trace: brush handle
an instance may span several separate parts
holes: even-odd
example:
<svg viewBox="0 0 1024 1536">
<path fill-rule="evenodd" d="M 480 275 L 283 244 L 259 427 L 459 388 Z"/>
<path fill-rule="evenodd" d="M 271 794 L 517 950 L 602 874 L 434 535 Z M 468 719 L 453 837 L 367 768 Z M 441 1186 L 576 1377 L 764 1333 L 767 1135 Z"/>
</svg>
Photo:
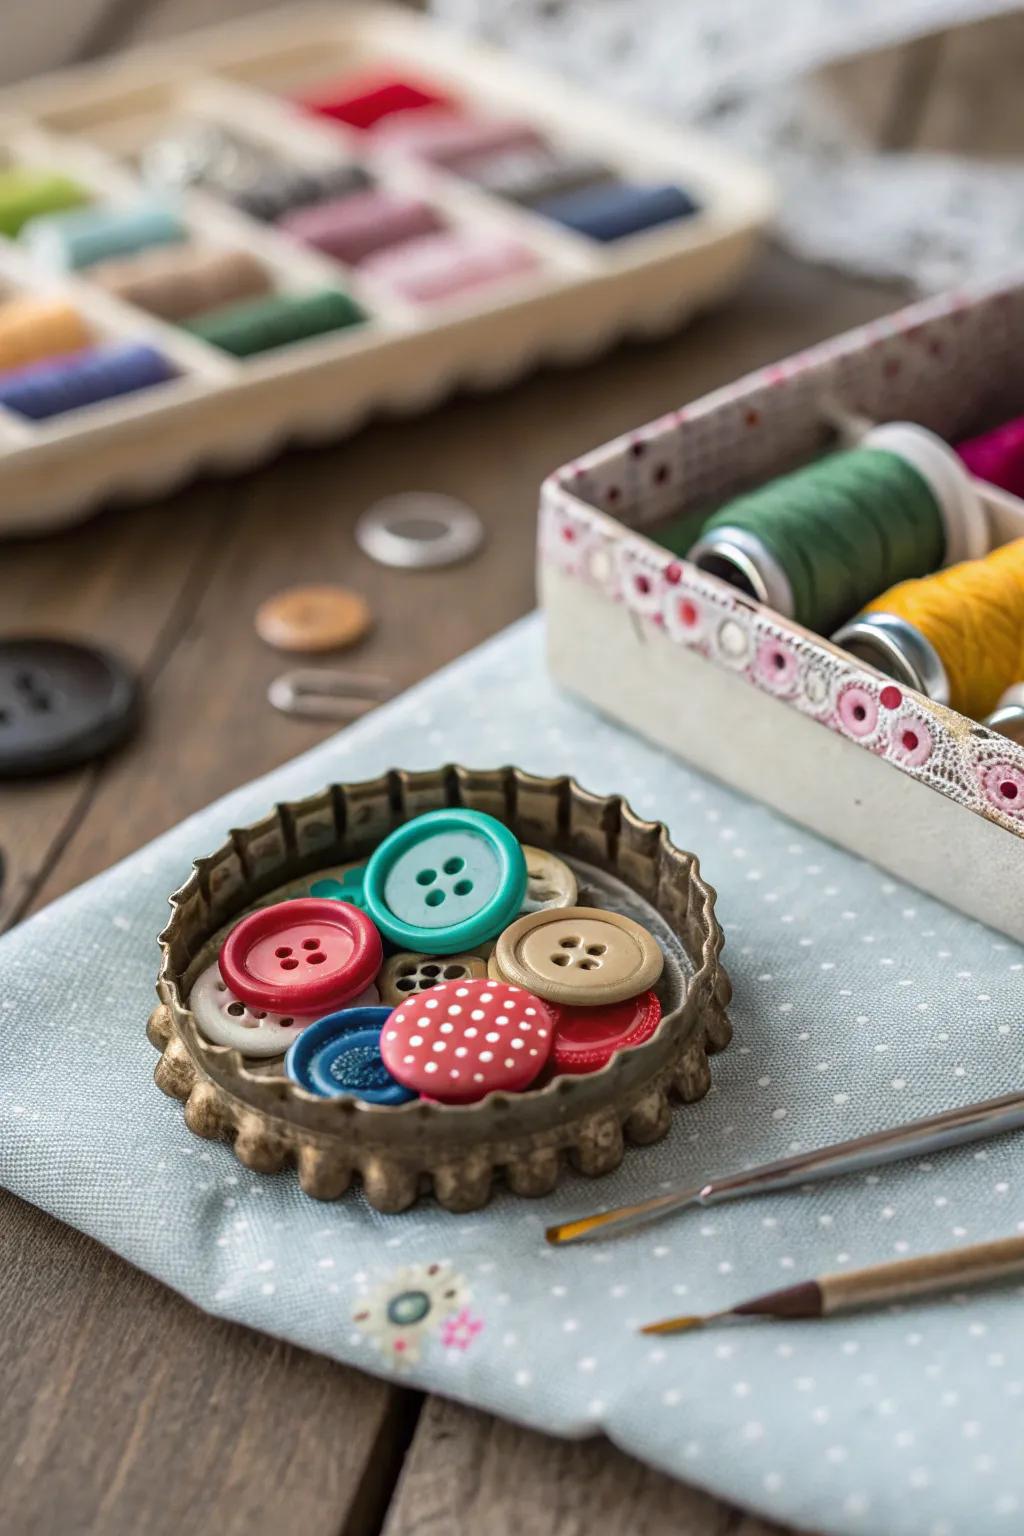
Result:
<svg viewBox="0 0 1024 1536">
<path fill-rule="evenodd" d="M 710 1180 L 703 1185 L 673 1190 L 625 1207 L 569 1222 L 548 1229 L 548 1241 L 562 1245 L 612 1231 L 625 1232 L 675 1210 L 696 1206 L 708 1206 L 743 1197 L 787 1189 L 937 1151 L 1024 1128 L 1024 1092 L 1018 1092 L 921 1119 L 905 1125 Z"/>
<path fill-rule="evenodd" d="M 902 1300 L 956 1287 L 976 1286 L 1024 1272 L 1024 1235 L 870 1267 L 856 1272 L 831 1274 L 820 1277 L 817 1284 L 821 1294 L 821 1311 L 823 1315 Z"/>
<path fill-rule="evenodd" d="M 934 1152 L 1024 1127 L 1024 1093 L 1019 1092 L 929 1117 L 895 1128 L 801 1154 L 707 1182 L 698 1196 L 700 1203 L 708 1205 L 753 1194 L 779 1190 L 876 1167 L 912 1156 Z"/>
</svg>

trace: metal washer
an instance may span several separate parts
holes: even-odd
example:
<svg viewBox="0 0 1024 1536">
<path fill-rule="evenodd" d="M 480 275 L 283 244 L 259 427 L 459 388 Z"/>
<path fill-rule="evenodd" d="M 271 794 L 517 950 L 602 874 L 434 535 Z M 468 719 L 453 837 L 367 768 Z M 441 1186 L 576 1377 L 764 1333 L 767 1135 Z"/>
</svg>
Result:
<svg viewBox="0 0 1024 1536">
<path fill-rule="evenodd" d="M 480 548 L 484 539 L 484 527 L 478 515 L 468 506 L 454 498 L 439 493 L 411 492 L 385 498 L 375 503 L 360 517 L 355 530 L 356 541 L 365 554 L 380 564 L 403 569 L 423 569 L 450 565 L 469 558 Z"/>
</svg>

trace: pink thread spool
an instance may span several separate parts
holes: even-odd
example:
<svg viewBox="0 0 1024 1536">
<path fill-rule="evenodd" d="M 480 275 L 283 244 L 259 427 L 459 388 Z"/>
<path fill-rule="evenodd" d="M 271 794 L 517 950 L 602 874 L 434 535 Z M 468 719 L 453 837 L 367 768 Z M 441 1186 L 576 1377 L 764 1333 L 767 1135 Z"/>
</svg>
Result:
<svg viewBox="0 0 1024 1536">
<path fill-rule="evenodd" d="M 366 261 L 362 270 L 385 284 L 397 295 L 412 302 L 425 303 L 458 297 L 475 288 L 528 271 L 538 265 L 538 257 L 531 249 L 508 237 L 474 232 L 448 232 L 420 237 L 376 254 Z"/>
<path fill-rule="evenodd" d="M 356 265 L 372 254 L 416 237 L 440 230 L 444 224 L 437 212 L 424 201 L 401 198 L 375 189 L 294 210 L 280 219 L 278 227 L 293 238 L 349 265 Z"/>
<path fill-rule="evenodd" d="M 955 450 L 975 477 L 1024 499 L 1024 417 L 1018 417 L 996 428 L 957 445 Z"/>
<path fill-rule="evenodd" d="M 379 123 L 373 132 L 375 140 L 436 165 L 455 170 L 465 161 L 515 149 L 542 147 L 544 141 L 532 124 L 516 119 L 471 117 L 438 110 L 424 109 L 396 114 Z"/>
</svg>

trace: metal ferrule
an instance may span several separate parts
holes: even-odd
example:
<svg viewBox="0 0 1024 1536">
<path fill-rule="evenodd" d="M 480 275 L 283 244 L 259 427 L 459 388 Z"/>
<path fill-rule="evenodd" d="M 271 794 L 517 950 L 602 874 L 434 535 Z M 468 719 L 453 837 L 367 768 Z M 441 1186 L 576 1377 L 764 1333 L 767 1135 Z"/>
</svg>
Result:
<svg viewBox="0 0 1024 1536">
<path fill-rule="evenodd" d="M 722 526 L 699 538 L 686 557 L 702 571 L 720 578 L 786 617 L 795 618 L 793 593 L 788 577 L 776 559 L 759 538 L 744 529 Z"/>
<path fill-rule="evenodd" d="M 1024 747 L 1024 704 L 1018 703 L 1001 704 L 997 709 L 983 719 L 982 724 Z"/>
<path fill-rule="evenodd" d="M 860 660 L 940 704 L 948 706 L 950 702 L 949 680 L 944 664 L 931 642 L 914 626 L 904 619 L 888 613 L 879 612 L 860 615 L 839 628 L 832 636 L 832 641 Z"/>
</svg>

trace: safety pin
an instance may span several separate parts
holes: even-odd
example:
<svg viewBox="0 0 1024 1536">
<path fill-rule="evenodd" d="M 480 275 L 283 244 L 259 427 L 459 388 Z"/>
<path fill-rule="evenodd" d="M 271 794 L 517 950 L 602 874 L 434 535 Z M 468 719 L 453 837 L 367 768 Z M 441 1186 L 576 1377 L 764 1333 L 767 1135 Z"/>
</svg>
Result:
<svg viewBox="0 0 1024 1536">
<path fill-rule="evenodd" d="M 367 713 L 392 696 L 395 685 L 388 679 L 363 674 L 349 673 L 327 668 L 299 668 L 280 675 L 269 685 L 267 697 L 273 707 L 286 714 L 313 719 L 353 720 Z"/>
</svg>

